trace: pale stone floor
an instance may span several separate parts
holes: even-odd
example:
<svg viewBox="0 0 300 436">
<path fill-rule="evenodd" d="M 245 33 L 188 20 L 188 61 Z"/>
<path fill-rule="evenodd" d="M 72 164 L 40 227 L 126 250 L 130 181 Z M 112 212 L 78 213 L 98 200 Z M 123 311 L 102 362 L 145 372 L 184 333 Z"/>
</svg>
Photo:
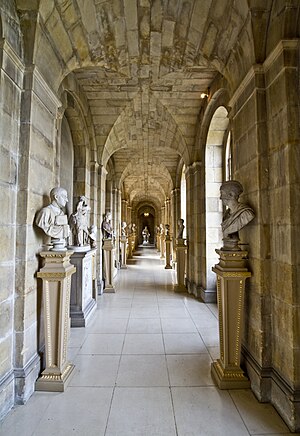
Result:
<svg viewBox="0 0 300 436">
<path fill-rule="evenodd" d="M 165 269 L 154 248 L 141 248 L 129 263 L 128 270 L 119 270 L 116 294 L 105 294 L 99 298 L 97 311 L 87 328 L 72 329 L 69 356 L 76 366 L 76 371 L 65 393 L 35 393 L 25 406 L 16 406 L 0 426 L 0 434 L 7 436 L 26 435 L 43 436 L 53 435 L 58 436 L 79 435 L 84 436 L 141 435 L 218 436 L 279 435 L 291 434 L 271 404 L 259 404 L 250 390 L 220 391 L 215 387 L 210 374 L 210 364 L 218 355 L 218 334 L 216 305 L 204 305 L 187 294 L 175 294 L 173 290 L 175 271 Z"/>
</svg>

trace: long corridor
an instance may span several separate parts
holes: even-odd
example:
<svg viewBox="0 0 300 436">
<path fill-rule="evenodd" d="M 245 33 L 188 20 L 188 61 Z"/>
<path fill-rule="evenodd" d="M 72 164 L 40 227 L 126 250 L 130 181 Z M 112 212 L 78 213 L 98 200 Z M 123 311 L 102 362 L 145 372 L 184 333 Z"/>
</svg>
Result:
<svg viewBox="0 0 300 436">
<path fill-rule="evenodd" d="M 34 393 L 26 405 L 15 407 L 0 427 L 0 434 L 7 436 L 67 436 L 71 435 L 90 436 L 127 436 L 132 435 L 143 436 L 191 435 L 218 436 L 280 435 L 290 434 L 288 429 L 272 406 L 268 404 L 259 404 L 250 390 L 220 391 L 214 385 L 210 375 L 210 364 L 218 355 L 218 329 L 216 305 L 203 304 L 187 294 L 174 293 L 175 271 L 164 269 L 164 264 L 154 248 L 140 248 L 128 265 L 128 270 L 119 270 L 116 294 L 105 294 L 99 297 L 97 313 L 86 328 L 72 329 L 69 353 L 70 360 L 75 363 L 76 369 L 70 384 L 65 393 Z"/>
</svg>

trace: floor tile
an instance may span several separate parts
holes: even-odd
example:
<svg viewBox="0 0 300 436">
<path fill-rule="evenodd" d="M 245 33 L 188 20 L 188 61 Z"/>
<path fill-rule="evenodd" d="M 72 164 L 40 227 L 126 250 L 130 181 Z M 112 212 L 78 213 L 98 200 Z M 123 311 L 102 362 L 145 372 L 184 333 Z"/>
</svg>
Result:
<svg viewBox="0 0 300 436">
<path fill-rule="evenodd" d="M 178 334 L 164 334 L 164 339 L 166 354 L 181 354 L 202 353 L 207 353 L 207 350 L 203 342 L 198 334 L 194 333 L 180 333 Z"/>
<path fill-rule="evenodd" d="M 93 321 L 88 328 L 89 333 L 113 333 L 111 334 L 120 333 L 125 333 L 127 328 L 128 320 L 127 318 L 121 318 L 109 319 L 111 320 L 100 318 L 99 317 L 94 320 Z"/>
<path fill-rule="evenodd" d="M 217 325 L 214 327 L 209 327 L 211 328 L 204 327 L 198 328 L 198 330 L 204 342 L 207 347 L 214 347 L 219 345 L 219 330 Z"/>
<path fill-rule="evenodd" d="M 168 374 L 166 362 L 164 355 L 122 355 L 117 381 L 117 386 L 131 386 L 135 387 L 144 386 L 169 386 Z"/>
<path fill-rule="evenodd" d="M 124 340 L 124 334 L 89 334 L 78 354 L 121 354 L 123 344 Z"/>
<path fill-rule="evenodd" d="M 123 354 L 164 354 L 164 349 L 163 342 L 161 334 L 127 334 L 125 340 Z"/>
<path fill-rule="evenodd" d="M 197 329 L 195 325 L 191 319 L 187 318 L 163 318 L 161 321 L 163 334 L 164 333 L 197 333 Z"/>
<path fill-rule="evenodd" d="M 211 376 L 211 360 L 209 355 L 203 354 L 196 354 L 192 355 L 167 355 L 167 363 L 171 386 L 210 386 L 214 385 Z"/>
<path fill-rule="evenodd" d="M 151 388 L 116 388 L 114 394 L 107 429 L 106 436 L 115 436 L 119 435 L 126 436 L 175 436 L 176 434 L 171 398 L 169 388 Z"/>
<path fill-rule="evenodd" d="M 69 387 L 66 392 L 60 394 L 53 399 L 46 412 L 42 418 L 33 436 L 59 436 L 76 435 L 81 436 L 85 435 L 92 436 L 97 436 L 104 435 L 112 393 L 112 388 L 89 388 Z"/>
<path fill-rule="evenodd" d="M 100 386 L 105 387 L 110 386 L 114 386 L 116 381 L 120 358 L 119 356 L 105 355 L 78 355 L 74 363 L 75 365 L 75 372 L 70 383 L 71 386 Z"/>
<path fill-rule="evenodd" d="M 130 314 L 130 318 L 159 318 L 159 312 L 157 307 L 155 308 L 150 308 L 144 307 L 146 308 L 134 308 L 132 309 Z"/>
<path fill-rule="evenodd" d="M 178 436 L 194 435 L 201 436 L 250 436 L 236 408 L 227 391 L 221 391 L 214 387 L 193 387 L 189 388 L 185 387 L 176 387 L 172 389 L 172 394 L 174 406 Z"/>
<path fill-rule="evenodd" d="M 261 435 L 266 434 L 280 434 L 288 432 L 288 428 L 282 421 L 278 414 L 271 404 L 259 403 L 252 392 L 249 390 L 235 390 L 229 392 L 244 421 L 251 435 L 257 434 Z"/>
<path fill-rule="evenodd" d="M 161 323 L 159 318 L 130 318 L 128 324 L 127 329 L 127 333 L 161 333 Z"/>
</svg>

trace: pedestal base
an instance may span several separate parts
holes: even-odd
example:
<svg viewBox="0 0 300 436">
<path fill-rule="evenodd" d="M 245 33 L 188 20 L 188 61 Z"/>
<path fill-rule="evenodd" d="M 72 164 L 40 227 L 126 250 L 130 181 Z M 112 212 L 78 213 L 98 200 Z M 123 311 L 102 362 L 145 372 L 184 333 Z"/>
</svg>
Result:
<svg viewBox="0 0 300 436">
<path fill-rule="evenodd" d="M 249 379 L 245 376 L 243 371 L 239 367 L 230 369 L 223 369 L 221 362 L 218 360 L 211 364 L 211 374 L 214 381 L 219 389 L 245 389 L 250 388 L 250 383 Z"/>
<path fill-rule="evenodd" d="M 174 291 L 179 293 L 180 292 L 187 292 L 187 290 L 185 286 L 183 285 L 178 285 L 178 284 L 174 286 Z"/>
<path fill-rule="evenodd" d="M 35 385 L 35 391 L 60 392 L 64 392 L 70 381 L 75 367 L 72 363 L 68 363 L 63 373 L 62 374 L 52 373 L 47 372 L 46 374 L 42 373 L 42 374 L 36 382 Z"/>
<path fill-rule="evenodd" d="M 114 287 L 113 286 L 109 286 L 109 285 L 105 287 L 103 291 L 105 293 L 115 293 L 116 291 Z"/>
</svg>

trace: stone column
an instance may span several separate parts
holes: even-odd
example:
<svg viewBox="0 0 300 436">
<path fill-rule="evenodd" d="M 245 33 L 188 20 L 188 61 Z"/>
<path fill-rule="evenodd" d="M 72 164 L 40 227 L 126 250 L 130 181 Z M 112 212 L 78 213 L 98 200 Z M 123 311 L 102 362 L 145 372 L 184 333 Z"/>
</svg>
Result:
<svg viewBox="0 0 300 436">
<path fill-rule="evenodd" d="M 169 235 L 166 235 L 165 239 L 166 253 L 165 252 L 166 262 L 165 269 L 172 269 L 171 262 L 171 239 Z"/>
<path fill-rule="evenodd" d="M 186 260 L 186 255 L 187 247 L 185 243 L 185 239 L 177 238 L 176 241 L 176 260 L 177 258 L 176 267 L 177 279 L 177 283 L 175 287 L 175 291 L 178 292 L 186 291 L 185 282 Z"/>
<path fill-rule="evenodd" d="M 104 239 L 103 242 L 104 267 L 105 273 L 105 283 L 104 292 L 107 293 L 115 293 L 115 289 L 113 285 L 114 269 L 114 257 L 115 249 L 114 244 L 112 239 Z"/>
<path fill-rule="evenodd" d="M 121 269 L 127 269 L 127 261 L 126 257 L 127 257 L 126 249 L 127 241 L 127 237 L 125 236 L 121 236 L 120 240 L 121 244 Z"/>
<path fill-rule="evenodd" d="M 175 239 L 177 236 L 177 227 L 178 219 L 181 218 L 180 213 L 180 188 L 176 188 L 171 191 L 171 225 L 173 237 L 172 250 L 172 259 L 173 267 L 176 261 L 176 248 Z"/>
<path fill-rule="evenodd" d="M 220 358 L 213 362 L 211 369 L 212 376 L 218 387 L 223 389 L 250 388 L 250 382 L 240 367 L 241 345 L 243 318 L 243 313 L 245 280 L 252 275 L 246 267 L 245 262 L 247 255 L 247 251 L 228 251 L 216 250 L 220 257 L 219 263 L 213 267 L 213 271 L 217 274 L 217 295 L 219 319 L 220 351 Z"/>
<path fill-rule="evenodd" d="M 95 290 L 96 286 L 95 281 L 96 280 L 95 273 L 96 253 L 98 249 L 93 249 L 86 251 L 75 251 L 71 257 L 71 262 L 76 268 L 76 274 L 72 275 L 71 298 L 70 310 L 71 322 L 71 327 L 85 327 L 89 319 L 96 309 L 97 297 Z"/>
<path fill-rule="evenodd" d="M 74 366 L 67 360 L 67 354 L 70 326 L 70 304 L 71 276 L 77 270 L 70 262 L 70 256 L 74 253 L 71 251 L 58 252 L 50 251 L 44 251 L 39 254 L 44 260 L 44 265 L 36 275 L 43 280 L 44 319 L 46 367 L 37 381 L 36 380 L 35 389 L 41 391 L 63 392 L 70 379 Z"/>
</svg>

